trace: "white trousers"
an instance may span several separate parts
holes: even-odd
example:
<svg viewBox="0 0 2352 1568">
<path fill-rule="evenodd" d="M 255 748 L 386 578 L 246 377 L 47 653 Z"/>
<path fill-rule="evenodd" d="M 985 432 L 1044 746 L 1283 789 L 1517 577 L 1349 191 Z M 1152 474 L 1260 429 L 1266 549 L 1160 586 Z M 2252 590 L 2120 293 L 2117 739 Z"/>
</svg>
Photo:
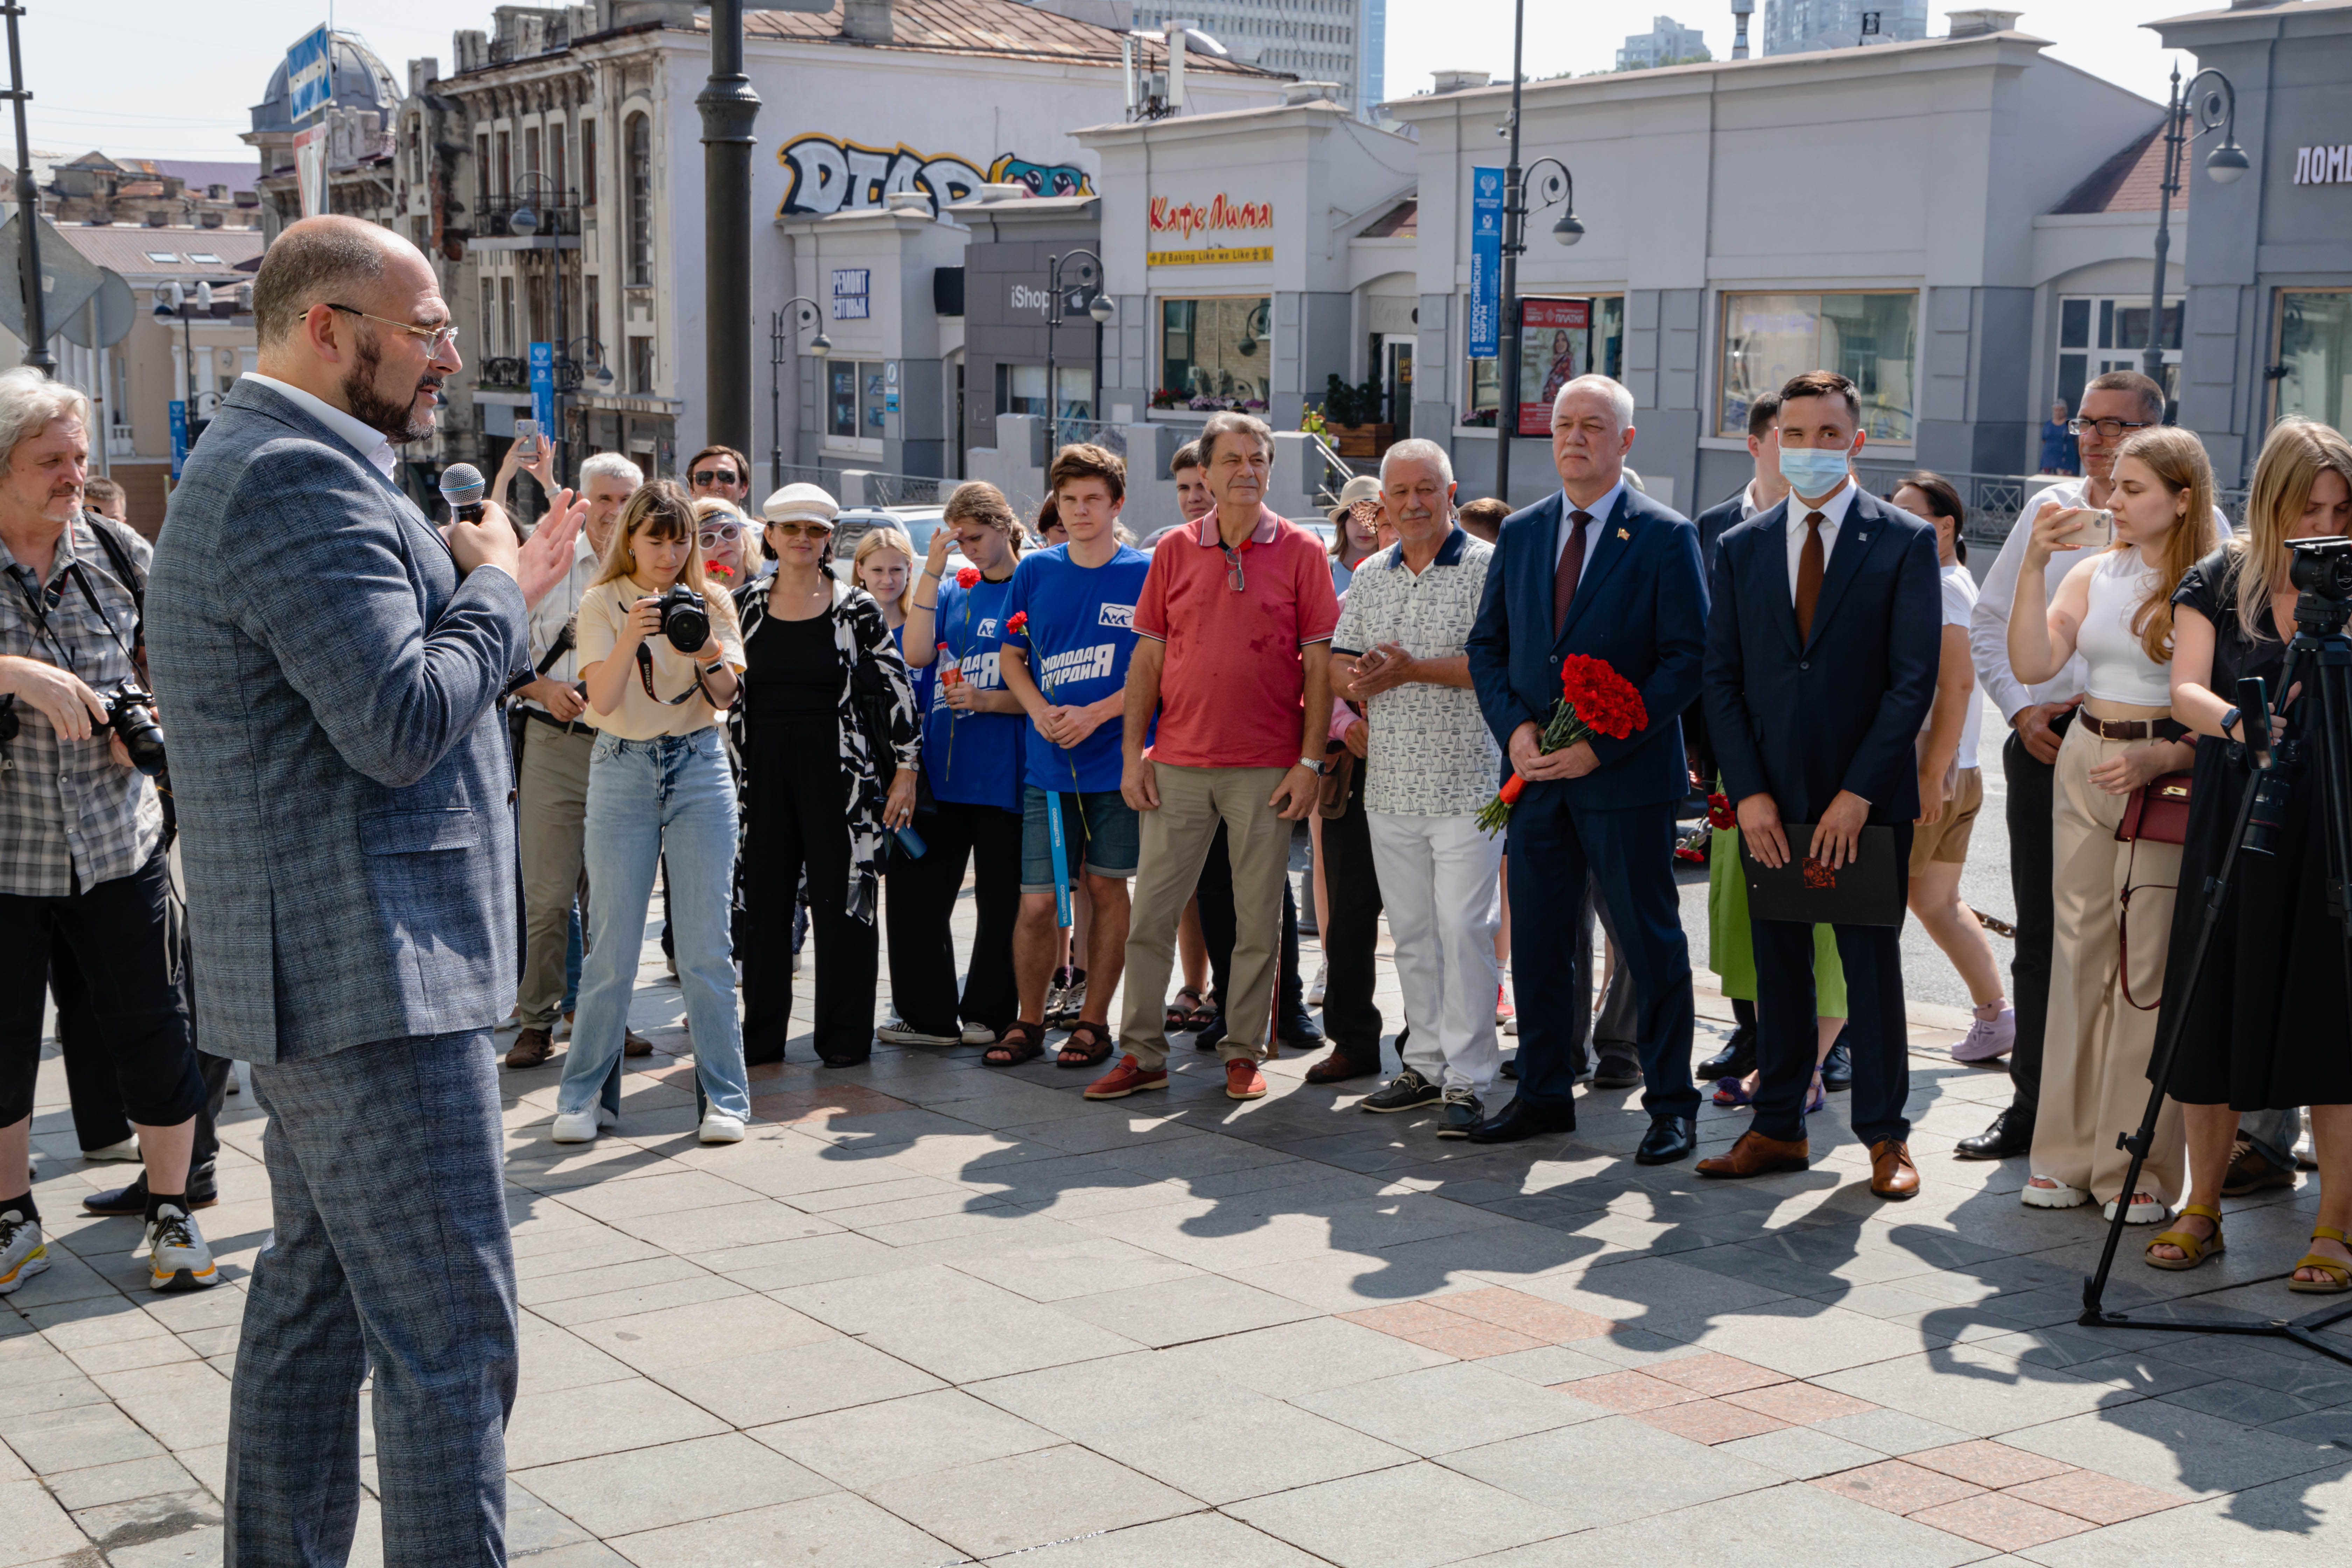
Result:
<svg viewBox="0 0 2352 1568">
<path fill-rule="evenodd" d="M 1395 948 L 1395 959 L 1410 1033 L 1403 1059 L 1425 1079 L 1485 1097 L 1492 1089 L 1500 1066 L 1494 1009 L 1501 977 L 1495 952 L 1500 922 L 1499 876 L 1505 847 L 1503 836 L 1485 833 L 1471 816 L 1434 816 L 1368 813 L 1367 819 L 1381 896 Z"/>
</svg>

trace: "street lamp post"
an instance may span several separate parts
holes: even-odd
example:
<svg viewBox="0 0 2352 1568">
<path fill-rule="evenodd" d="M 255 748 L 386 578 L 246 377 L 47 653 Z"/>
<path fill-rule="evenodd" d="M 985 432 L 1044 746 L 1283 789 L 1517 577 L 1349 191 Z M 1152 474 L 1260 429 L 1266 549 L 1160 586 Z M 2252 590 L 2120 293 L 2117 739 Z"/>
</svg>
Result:
<svg viewBox="0 0 2352 1568">
<path fill-rule="evenodd" d="M 17 19 L 25 14 L 23 5 L 8 4 L 0 7 L 6 19 L 11 85 L 5 96 L 13 100 L 16 159 L 16 198 L 20 234 L 20 273 L 26 328 L 26 351 L 22 362 L 47 375 L 54 374 L 57 361 L 49 351 L 38 249 L 39 237 L 38 190 L 31 167 L 26 106 L 32 94 L 24 86 Z"/>
<path fill-rule="evenodd" d="M 2177 64 L 2171 74 L 2171 89 L 2165 125 L 2164 180 L 2161 186 L 2147 339 L 2142 353 L 2145 374 L 2163 386 L 2164 299 L 2169 245 L 2168 220 L 2172 199 L 2181 192 L 2189 145 L 2197 138 L 2219 130 L 2223 141 L 2206 159 L 2207 174 L 2218 184 L 2232 184 L 2247 171 L 2250 160 L 2234 137 L 2234 86 L 2221 71 L 2209 68 L 2200 71 L 2183 90 Z M 2192 101 L 2208 77 L 2216 84 L 2201 101 L 2195 101 L 2196 130 L 2188 129 Z"/>
<path fill-rule="evenodd" d="M 740 0 L 714 0 L 710 7 L 711 68 L 706 87 L 697 98 L 705 150 L 707 443 L 744 450 L 751 445 L 751 167 L 754 122 L 761 103 L 743 70 L 743 5 Z"/>
<path fill-rule="evenodd" d="M 1520 159 L 1525 0 L 1515 0 L 1514 48 L 1510 107 L 1504 129 L 1508 143 L 1499 282 L 1499 330 L 1501 334 L 1496 435 L 1496 494 L 1507 502 L 1511 450 L 1517 425 L 1520 337 L 1517 289 L 1517 258 L 1525 249 L 1524 222 L 1528 213 Z M 1552 158 L 1538 164 L 1551 163 L 1563 191 L 1563 197 L 1547 197 L 1542 205 L 1565 198 L 1568 211 L 1553 232 L 1561 244 L 1574 245 L 1584 230 L 1573 212 L 1572 183 L 1565 166 Z"/>
<path fill-rule="evenodd" d="M 551 442 L 556 479 L 561 485 L 566 472 L 564 452 L 568 443 L 562 408 L 564 387 L 560 367 L 569 323 L 565 310 L 562 246 L 563 223 L 559 209 L 563 195 L 547 176 L 532 171 L 520 181 L 520 202 L 507 220 L 511 233 L 527 239 L 538 234 L 543 221 L 554 247 L 549 253 L 553 272 L 553 301 L 557 365 L 553 367 L 550 429 L 541 434 Z M 545 218 L 530 205 L 532 193 L 537 191 Z"/>
<path fill-rule="evenodd" d="M 807 297 L 795 296 L 772 313 L 770 342 L 771 356 L 772 490 L 783 487 L 781 413 L 781 385 L 788 349 L 800 323 L 788 330 L 785 316 L 795 305 L 806 309 L 804 322 L 821 322 L 820 307 Z M 809 344 L 810 354 L 823 361 L 829 354 L 832 344 L 820 327 Z"/>
<path fill-rule="evenodd" d="M 1056 380 L 1055 329 L 1065 321 L 1066 298 L 1062 276 L 1066 264 L 1078 263 L 1074 289 L 1091 290 L 1086 311 L 1097 325 L 1094 383 L 1089 406 L 1099 410 L 1101 389 L 1100 327 L 1109 321 L 1115 314 L 1116 305 L 1101 289 L 1103 265 L 1097 254 L 1083 249 L 1048 257 L 1049 279 L 1046 326 L 1048 423 L 1055 450 L 1060 447 L 1062 418 Z"/>
</svg>

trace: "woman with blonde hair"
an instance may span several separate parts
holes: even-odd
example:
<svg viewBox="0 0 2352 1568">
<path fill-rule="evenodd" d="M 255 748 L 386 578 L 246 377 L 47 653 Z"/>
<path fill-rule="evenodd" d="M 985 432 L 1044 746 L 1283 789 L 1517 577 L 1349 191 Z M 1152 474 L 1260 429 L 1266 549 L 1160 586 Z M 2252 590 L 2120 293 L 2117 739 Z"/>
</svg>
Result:
<svg viewBox="0 0 2352 1568">
<path fill-rule="evenodd" d="M 904 653 L 904 627 L 913 601 L 915 550 L 910 537 L 897 527 L 885 526 L 870 529 L 860 540 L 853 554 L 851 580 L 873 596 Z"/>
<path fill-rule="evenodd" d="M 721 593 L 729 593 L 746 579 L 742 549 L 749 531 L 748 521 L 735 503 L 718 497 L 705 497 L 694 502 L 698 548 L 702 557 L 705 574 Z"/>
<path fill-rule="evenodd" d="M 2084 696 L 2062 743 L 2053 781 L 2053 897 L 2056 914 L 2043 1068 L 2024 1205 L 2042 1208 L 2070 1208 L 2094 1198 L 2124 1203 L 2129 1223 L 2157 1222 L 2182 1191 L 2183 1156 L 2179 1107 L 2167 1107 L 2137 1194 L 2119 1191 L 2130 1160 L 2116 1139 L 2140 1121 L 2182 850 L 2176 845 L 2116 837 L 2133 792 L 2194 762 L 2197 749 L 2170 713 L 2175 593 L 2194 564 L 2215 545 L 2212 475 L 2200 441 L 2189 431 L 2162 426 L 2139 431 L 2125 442 L 2115 461 L 2110 523 L 2092 509 L 2046 505 L 2033 521 L 2008 623 L 2008 649 L 2016 677 L 2030 684 L 2053 679 L 2078 649 L 2090 666 Z M 2085 531 L 2109 528 L 2113 542 L 2072 568 L 2045 605 L 2046 567 L 2053 553 L 2084 548 Z"/>
<path fill-rule="evenodd" d="M 730 922 L 737 829 L 737 793 L 719 724 L 738 691 L 745 658 L 733 605 L 706 577 L 693 502 L 675 482 L 658 479 L 639 489 L 627 501 L 597 577 L 583 596 L 577 617 L 577 658 L 592 724 L 600 731 L 591 755 L 584 824 L 586 870 L 593 889 L 588 954 L 551 1135 L 557 1142 L 586 1142 L 617 1121 L 625 1033 L 656 867 L 666 866 L 676 963 L 692 1036 L 704 1142 L 739 1142 L 750 1114 L 748 1082 L 737 1016 Z M 668 599 L 680 588 L 700 596 L 699 625 Z"/>
<path fill-rule="evenodd" d="M 2168 1088 L 2186 1120 L 2189 1191 L 2177 1225 L 2146 1247 L 2146 1260 L 2157 1268 L 2189 1269 L 2222 1249 L 2219 1205 L 2241 1112 L 2307 1107 L 2321 1177 L 2310 1251 L 2294 1265 L 2286 1288 L 2300 1293 L 2342 1293 L 2352 1286 L 2352 1002 L 2345 993 L 2342 917 L 2328 908 L 2330 865 L 2315 801 L 2322 780 L 2306 760 L 2287 761 L 2287 742 L 2309 749 L 2319 716 L 2308 679 L 2277 689 L 2298 595 L 2289 579 L 2290 541 L 2352 533 L 2352 444 L 2330 426 L 2292 418 L 2273 428 L 2257 463 L 2247 507 L 2247 532 L 2196 563 L 2174 595 L 2178 643 L 2171 676 L 2175 713 L 2201 736 L 2180 871 L 2182 887 L 2200 888 L 2225 857 L 2249 780 L 2236 682 L 2250 675 L 2266 679 L 2289 787 L 2273 855 L 2240 854 L 2233 864 L 2229 899 L 2191 994 L 2186 969 L 2204 920 L 2199 900 L 2180 900 L 2170 935 L 2178 963 L 2164 986 L 2164 1021 L 2178 1026 L 2179 1044 Z"/>
</svg>

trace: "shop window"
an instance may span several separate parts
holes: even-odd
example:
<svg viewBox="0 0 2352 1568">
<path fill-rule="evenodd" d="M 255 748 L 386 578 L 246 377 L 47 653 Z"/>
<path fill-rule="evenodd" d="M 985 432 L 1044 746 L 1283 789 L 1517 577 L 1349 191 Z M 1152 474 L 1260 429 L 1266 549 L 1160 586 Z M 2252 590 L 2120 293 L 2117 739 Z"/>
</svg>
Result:
<svg viewBox="0 0 2352 1568">
<path fill-rule="evenodd" d="M 2112 370 L 2143 371 L 2149 312 L 2145 295 L 2137 299 L 2102 298 L 2068 298 L 2060 300 L 2059 348 L 2051 396 L 2064 402 L 2070 415 L 2079 410 L 2083 392 L 2089 381 Z M 2182 305 L 2177 301 L 2166 305 L 2163 328 L 2164 379 L 2168 398 L 2175 394 L 2180 360 Z"/>
<path fill-rule="evenodd" d="M 1533 436 L 1549 434 L 1550 403 L 1564 381 L 1592 371 L 1622 380 L 1624 300 L 1621 294 L 1580 299 L 1521 298 L 1520 434 Z M 1499 417 L 1500 395 L 1499 361 L 1489 357 L 1467 361 L 1464 425 L 1492 429 Z"/>
<path fill-rule="evenodd" d="M 996 413 L 1047 416 L 1046 370 L 1043 365 L 1000 363 L 995 366 Z M 1056 365 L 1055 373 L 1060 397 L 1059 417 L 1064 420 L 1092 420 L 1093 373 L 1090 366 Z"/>
<path fill-rule="evenodd" d="M 885 437 L 885 365 L 880 362 L 828 361 L 825 367 L 829 384 L 826 435 L 836 441 L 855 439 L 878 442 Z"/>
<path fill-rule="evenodd" d="M 1722 333 L 1717 436 L 1745 437 L 1749 405 L 1762 392 L 1776 390 L 1795 374 L 1818 368 L 1835 371 L 1853 382 L 1860 395 L 1863 429 L 1874 439 L 1908 444 L 1914 437 L 1918 294 L 1905 292 L 1724 294 L 1722 298 Z"/>
<path fill-rule="evenodd" d="M 655 340 L 649 336 L 634 336 L 628 339 L 628 388 L 633 395 L 652 395 L 655 392 L 656 368 Z"/>
<path fill-rule="evenodd" d="M 1272 359 L 1270 299 L 1260 297 L 1165 300 L 1161 300 L 1160 386 L 1153 405 L 1206 410 L 1238 408 L 1262 413 L 1269 395 Z"/>
<path fill-rule="evenodd" d="M 631 115 L 625 123 L 628 197 L 627 280 L 631 285 L 649 285 L 653 281 L 652 198 L 652 165 L 649 117 L 643 113 Z"/>
<path fill-rule="evenodd" d="M 2276 388 L 2274 417 L 2305 416 L 2343 431 L 2352 423 L 2352 289 L 2280 291 L 2277 337 L 2280 359 L 2272 373 Z"/>
<path fill-rule="evenodd" d="M 506 353 L 512 356 L 520 346 L 517 330 L 514 278 L 509 275 L 499 278 L 499 340 Z"/>
</svg>

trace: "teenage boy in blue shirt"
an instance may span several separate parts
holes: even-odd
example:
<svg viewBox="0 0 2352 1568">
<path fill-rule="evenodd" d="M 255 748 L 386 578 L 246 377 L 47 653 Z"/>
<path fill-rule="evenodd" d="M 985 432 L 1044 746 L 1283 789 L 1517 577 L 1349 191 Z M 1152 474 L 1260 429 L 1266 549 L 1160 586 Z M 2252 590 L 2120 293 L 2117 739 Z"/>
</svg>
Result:
<svg viewBox="0 0 2352 1568">
<path fill-rule="evenodd" d="M 1031 720 L 1025 746 L 1022 903 L 1013 943 L 1019 1019 L 986 1060 L 999 1066 L 1032 1059 L 1043 1051 L 1045 1000 L 1055 950 L 1055 881 L 1048 804 L 1062 812 L 1067 880 L 1083 883 L 1092 901 L 1086 957 L 1087 1005 L 1056 1058 L 1066 1068 L 1095 1067 L 1108 1058 L 1114 1039 L 1106 1015 L 1123 967 L 1129 924 L 1129 886 L 1139 859 L 1139 819 L 1120 794 L 1124 686 L 1136 637 L 1132 616 L 1150 558 L 1118 540 L 1116 522 L 1124 502 L 1124 460 L 1102 447 L 1084 443 L 1063 447 L 1049 471 L 1049 486 L 1069 542 L 1025 557 L 1015 570 L 1003 605 L 1004 632 L 999 669 L 1005 686 Z"/>
</svg>

